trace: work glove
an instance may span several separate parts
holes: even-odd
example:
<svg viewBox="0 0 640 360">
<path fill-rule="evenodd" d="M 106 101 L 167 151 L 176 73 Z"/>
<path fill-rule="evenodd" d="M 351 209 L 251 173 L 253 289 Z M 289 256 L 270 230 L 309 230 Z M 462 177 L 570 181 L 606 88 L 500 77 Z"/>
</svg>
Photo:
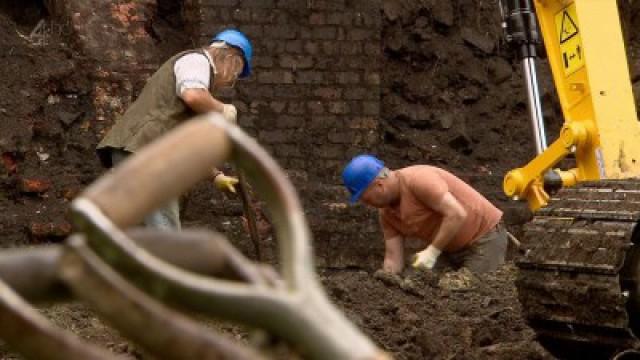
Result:
<svg viewBox="0 0 640 360">
<path fill-rule="evenodd" d="M 227 191 L 235 194 L 236 192 L 235 186 L 239 181 L 237 178 L 224 175 L 225 174 L 219 173 L 214 179 L 214 183 L 217 188 L 221 191 Z"/>
<path fill-rule="evenodd" d="M 224 104 L 222 114 L 225 119 L 229 122 L 234 124 L 237 123 L 237 110 L 235 106 L 231 104 Z"/>
<path fill-rule="evenodd" d="M 373 275 L 373 277 L 379 280 L 388 285 L 392 285 L 401 286 L 403 280 L 402 279 L 398 274 L 396 274 L 386 271 L 383 269 L 378 269 Z"/>
<path fill-rule="evenodd" d="M 426 249 L 420 252 L 416 253 L 413 257 L 411 262 L 413 268 L 421 270 L 432 270 L 436 264 L 437 260 L 442 251 L 431 245 L 429 245 Z"/>
</svg>

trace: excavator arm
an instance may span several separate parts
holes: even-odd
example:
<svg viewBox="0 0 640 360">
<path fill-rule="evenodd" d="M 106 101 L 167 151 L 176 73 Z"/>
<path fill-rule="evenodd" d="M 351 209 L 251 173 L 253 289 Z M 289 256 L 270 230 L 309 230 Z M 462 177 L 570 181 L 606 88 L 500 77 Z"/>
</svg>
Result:
<svg viewBox="0 0 640 360">
<path fill-rule="evenodd" d="M 536 210 L 548 205 L 549 197 L 544 188 L 544 177 L 551 168 L 556 172 L 564 186 L 572 186 L 580 182 L 607 179 L 623 179 L 637 177 L 640 173 L 640 130 L 632 90 L 616 0 L 533 0 L 541 36 L 544 42 L 555 85 L 564 117 L 564 124 L 558 138 L 546 149 L 540 146 L 539 138 L 545 136 L 533 126 L 539 155 L 523 167 L 511 171 L 505 176 L 503 185 L 505 194 L 512 198 L 527 200 L 531 209 Z M 537 38 L 538 28 L 527 18 L 531 0 L 506 0 L 502 5 L 508 40 L 516 43 L 523 64 L 536 56 L 524 52 L 522 42 L 534 42 Z M 531 90 L 530 83 L 537 80 L 526 74 L 530 110 L 539 105 L 539 95 Z M 564 158 L 571 153 L 575 154 L 576 168 L 565 170 L 553 169 Z M 543 129 L 541 111 L 532 109 L 532 123 Z M 525 37 L 521 33 L 536 34 Z"/>
<path fill-rule="evenodd" d="M 517 51 L 523 65 L 530 111 L 538 155 L 526 165 L 507 173 L 503 183 L 505 194 L 514 199 L 526 199 L 535 216 L 524 228 L 523 242 L 528 248 L 526 255 L 516 261 L 519 269 L 516 284 L 524 315 L 543 346 L 561 359 L 582 358 L 597 359 L 622 358 L 621 351 L 640 348 L 640 234 L 637 226 L 640 215 L 640 131 L 632 90 L 616 0 L 503 0 L 501 6 L 507 38 Z M 547 147 L 535 69 L 535 47 L 543 39 L 565 122 L 557 139 Z M 574 154 L 576 167 L 564 170 L 555 168 L 568 154 Z M 560 185 L 552 195 L 546 190 L 552 182 Z"/>
</svg>

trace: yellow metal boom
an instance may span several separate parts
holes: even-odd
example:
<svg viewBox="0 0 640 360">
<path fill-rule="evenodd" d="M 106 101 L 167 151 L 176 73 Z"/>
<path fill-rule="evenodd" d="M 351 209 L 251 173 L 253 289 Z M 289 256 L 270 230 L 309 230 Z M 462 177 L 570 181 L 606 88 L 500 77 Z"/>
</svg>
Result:
<svg viewBox="0 0 640 360">
<path fill-rule="evenodd" d="M 563 186 L 571 186 L 581 181 L 604 179 L 619 179 L 637 177 L 640 173 L 640 130 L 632 90 L 616 0 L 533 0 L 564 116 L 564 124 L 559 137 L 544 151 L 525 166 L 511 171 L 505 176 L 503 185 L 505 194 L 512 198 L 527 199 L 530 209 L 536 210 L 546 205 L 549 198 L 543 187 L 543 175 L 570 153 L 575 153 L 577 167 L 566 171 L 555 170 L 561 178 Z"/>
</svg>

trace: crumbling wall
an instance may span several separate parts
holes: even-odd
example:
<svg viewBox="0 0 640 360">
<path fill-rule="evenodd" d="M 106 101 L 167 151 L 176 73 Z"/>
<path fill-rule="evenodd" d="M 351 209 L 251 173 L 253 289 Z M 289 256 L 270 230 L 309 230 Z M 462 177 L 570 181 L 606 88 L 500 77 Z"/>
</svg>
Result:
<svg viewBox="0 0 640 360">
<path fill-rule="evenodd" d="M 361 207 L 349 208 L 345 205 L 346 193 L 341 185 L 340 172 L 347 160 L 355 154 L 373 151 L 380 142 L 379 132 L 381 68 L 381 1 L 311 0 L 186 0 L 185 16 L 200 44 L 206 44 L 217 31 L 227 27 L 237 27 L 251 37 L 254 44 L 254 73 L 251 78 L 238 84 L 235 90 L 226 94 L 238 108 L 240 125 L 256 137 L 287 171 L 302 196 L 315 238 L 315 246 L 320 265 L 333 266 L 362 265 L 381 254 L 369 251 L 372 240 L 381 244 L 378 235 L 375 214 Z M 238 207 L 229 205 L 229 200 L 200 188 L 189 203 L 188 217 L 206 200 L 205 195 L 217 199 L 210 209 L 219 209 L 218 216 L 238 215 Z M 337 245 L 347 242 L 349 246 Z"/>
</svg>

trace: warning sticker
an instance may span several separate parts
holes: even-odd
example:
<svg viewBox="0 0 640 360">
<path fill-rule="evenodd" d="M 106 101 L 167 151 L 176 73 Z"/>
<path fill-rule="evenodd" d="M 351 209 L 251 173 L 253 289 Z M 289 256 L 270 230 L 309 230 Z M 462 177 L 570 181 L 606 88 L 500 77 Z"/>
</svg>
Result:
<svg viewBox="0 0 640 360">
<path fill-rule="evenodd" d="M 575 2 L 555 15 L 555 19 L 556 29 L 559 36 L 559 40 L 563 69 L 566 77 L 570 75 L 584 66 L 585 63 L 581 38 L 577 19 Z"/>
</svg>

